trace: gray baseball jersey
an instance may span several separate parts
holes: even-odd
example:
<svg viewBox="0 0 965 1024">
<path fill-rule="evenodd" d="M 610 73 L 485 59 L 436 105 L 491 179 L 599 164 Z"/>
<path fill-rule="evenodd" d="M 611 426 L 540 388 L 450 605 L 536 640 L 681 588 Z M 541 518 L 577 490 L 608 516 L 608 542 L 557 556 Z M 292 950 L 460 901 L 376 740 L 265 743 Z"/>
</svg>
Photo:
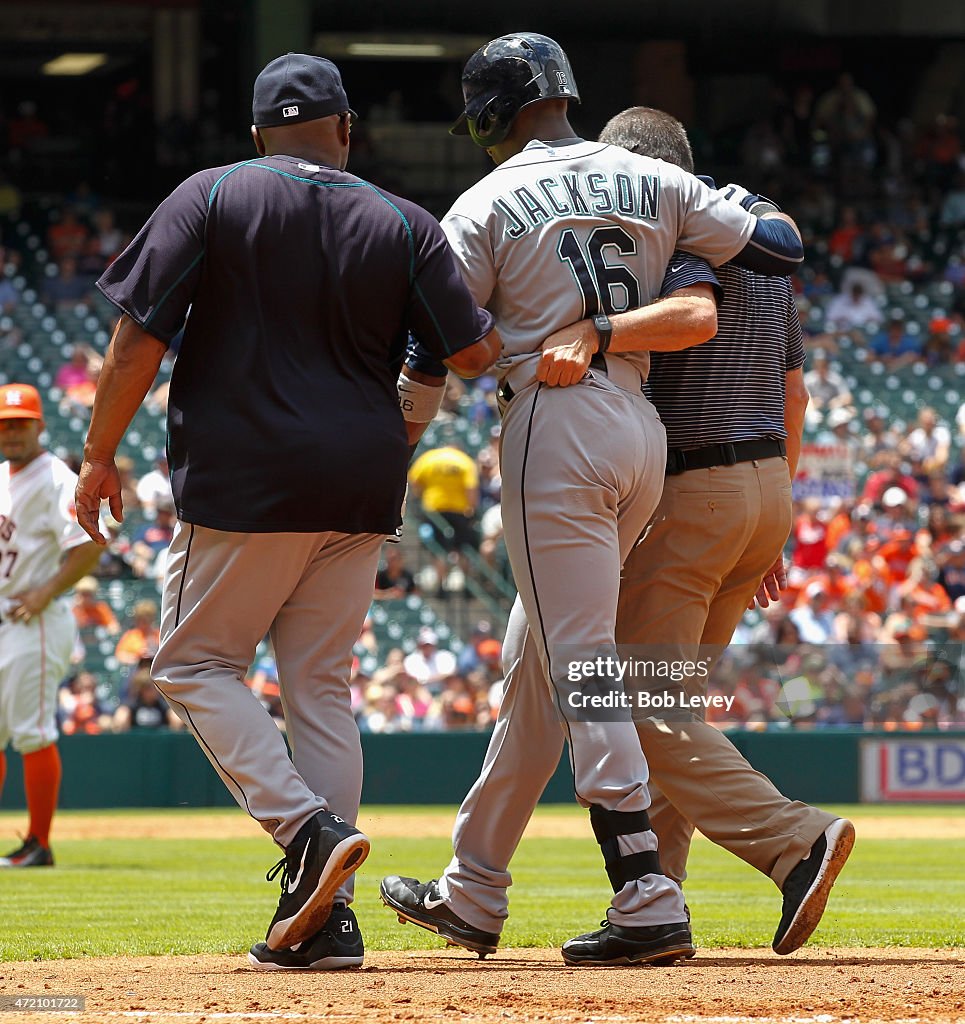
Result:
<svg viewBox="0 0 965 1024">
<path fill-rule="evenodd" d="M 674 248 L 693 252 L 717 266 L 735 256 L 749 240 L 757 219 L 678 167 L 615 147 L 572 139 L 566 144 L 533 142 L 462 195 L 443 220 L 443 228 L 458 257 L 475 300 L 493 313 L 504 344 L 499 368 L 505 371 L 538 352 L 545 338 L 558 329 L 600 312 L 615 313 L 645 305 L 657 297 Z"/>
<path fill-rule="evenodd" d="M 719 264 L 735 256 L 749 240 L 757 220 L 675 166 L 600 144 L 572 139 L 553 143 L 533 142 L 461 196 L 442 222 L 475 300 L 493 313 L 504 344 L 499 370 L 514 394 L 504 413 L 501 441 L 502 511 L 506 546 L 545 679 L 518 679 L 532 699 L 552 705 L 569 742 L 577 799 L 586 806 L 634 815 L 649 807 L 647 766 L 631 721 L 582 721 L 566 709 L 567 664 L 576 650 L 589 654 L 613 647 L 620 567 L 654 510 L 661 494 L 666 458 L 666 432 L 640 386 L 646 358 L 606 356 L 607 370 L 592 369 L 578 385 L 552 389 L 534 381 L 540 345 L 553 331 L 599 312 L 617 312 L 647 304 L 658 296 L 672 252 L 679 247 Z M 471 796 L 463 807 L 456 825 L 456 858 L 440 881 L 440 891 L 460 917 L 483 930 L 499 932 L 505 912 L 505 878 L 460 858 L 461 837 L 500 822 L 478 822 Z M 685 921 L 681 890 L 663 874 L 649 873 L 627 882 L 614 896 L 608 920 L 620 925 L 652 925 Z M 656 849 L 655 833 L 646 829 L 617 839 L 622 859 Z M 493 768 L 501 752 L 491 747 L 483 774 L 494 780 L 509 777 Z M 515 799 L 511 784 L 501 796 L 510 803 Z"/>
</svg>

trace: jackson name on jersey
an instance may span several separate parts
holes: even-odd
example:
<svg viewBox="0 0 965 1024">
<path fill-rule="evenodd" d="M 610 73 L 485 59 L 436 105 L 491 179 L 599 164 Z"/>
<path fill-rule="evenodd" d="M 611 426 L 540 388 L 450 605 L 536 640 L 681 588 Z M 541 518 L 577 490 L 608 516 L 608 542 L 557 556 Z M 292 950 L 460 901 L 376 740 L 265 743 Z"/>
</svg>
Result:
<svg viewBox="0 0 965 1024">
<path fill-rule="evenodd" d="M 506 215 L 508 222 L 506 233 L 510 238 L 518 238 L 531 229 L 558 218 L 580 216 L 592 217 L 614 213 L 637 219 L 655 221 L 659 216 L 660 178 L 657 174 L 635 176 L 622 172 L 611 175 L 596 171 L 587 173 L 563 173 L 542 177 L 537 183 L 539 196 L 525 184 L 494 199 L 494 205 Z"/>
</svg>

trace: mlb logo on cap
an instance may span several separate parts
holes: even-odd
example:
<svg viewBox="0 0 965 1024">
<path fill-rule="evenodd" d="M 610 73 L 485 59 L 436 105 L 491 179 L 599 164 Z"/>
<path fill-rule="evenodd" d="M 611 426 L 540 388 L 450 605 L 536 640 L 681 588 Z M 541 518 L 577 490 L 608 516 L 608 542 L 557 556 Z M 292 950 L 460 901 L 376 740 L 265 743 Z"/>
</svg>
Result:
<svg viewBox="0 0 965 1024">
<path fill-rule="evenodd" d="M 25 384 L 8 384 L 0 387 L 0 419 L 10 419 L 14 418 L 43 420 L 43 416 L 41 399 L 39 393 L 33 386 Z"/>
<path fill-rule="evenodd" d="M 338 68 L 329 60 L 309 54 L 289 53 L 273 59 L 259 74 L 254 84 L 252 111 L 252 125 L 262 128 L 290 125 L 351 111 Z"/>
</svg>

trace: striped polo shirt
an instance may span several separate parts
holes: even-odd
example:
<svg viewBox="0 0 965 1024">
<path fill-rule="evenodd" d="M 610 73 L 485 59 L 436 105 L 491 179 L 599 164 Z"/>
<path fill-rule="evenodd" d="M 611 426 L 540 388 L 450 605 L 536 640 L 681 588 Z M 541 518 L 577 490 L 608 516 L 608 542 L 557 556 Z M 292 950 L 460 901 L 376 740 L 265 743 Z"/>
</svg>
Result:
<svg viewBox="0 0 965 1024">
<path fill-rule="evenodd" d="M 706 280 L 712 282 L 714 272 L 724 294 L 718 306 L 718 334 L 708 342 L 676 353 L 651 353 L 651 370 L 645 389 L 666 427 L 669 448 L 692 449 L 708 445 L 766 438 L 787 438 L 784 422 L 785 374 L 804 365 L 804 340 L 789 278 L 769 277 L 729 263 L 715 269 Z M 675 253 L 671 266 L 685 258 L 683 253 Z M 695 283 L 692 273 L 686 283 Z"/>
</svg>

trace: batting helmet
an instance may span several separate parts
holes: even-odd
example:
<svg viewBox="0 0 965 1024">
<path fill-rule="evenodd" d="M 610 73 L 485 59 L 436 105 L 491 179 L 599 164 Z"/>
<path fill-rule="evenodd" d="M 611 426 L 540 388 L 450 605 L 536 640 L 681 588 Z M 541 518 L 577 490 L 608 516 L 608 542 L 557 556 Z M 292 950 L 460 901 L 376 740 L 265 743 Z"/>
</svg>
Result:
<svg viewBox="0 0 965 1024">
<path fill-rule="evenodd" d="M 449 131 L 456 135 L 469 134 L 475 143 L 485 149 L 496 145 L 506 138 L 516 116 L 522 108 L 540 100 L 557 99 L 579 100 L 569 61 L 560 45 L 545 35 L 534 33 L 512 33 L 495 39 L 476 51 L 466 64 L 461 78 L 466 109 Z"/>
</svg>

